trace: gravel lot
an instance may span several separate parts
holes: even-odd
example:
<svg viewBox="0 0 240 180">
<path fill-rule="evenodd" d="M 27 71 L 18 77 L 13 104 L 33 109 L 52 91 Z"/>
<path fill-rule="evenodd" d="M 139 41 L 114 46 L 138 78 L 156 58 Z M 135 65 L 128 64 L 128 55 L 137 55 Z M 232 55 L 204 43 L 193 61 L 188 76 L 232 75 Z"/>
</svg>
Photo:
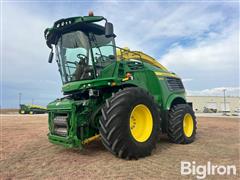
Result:
<svg viewBox="0 0 240 180">
<path fill-rule="evenodd" d="M 1 148 L 0 179 L 94 179 L 196 179 L 196 176 L 191 175 L 185 176 L 181 176 L 180 171 L 180 165 L 181 161 L 194 161 L 199 165 L 206 165 L 208 161 L 216 165 L 235 165 L 237 169 L 237 176 L 207 176 L 207 179 L 239 179 L 239 152 L 240 148 L 239 137 L 239 126 L 240 120 L 236 118 L 216 118 L 198 117 L 198 125 L 197 138 L 194 143 L 187 145 L 178 145 L 170 143 L 166 136 L 161 136 L 158 143 L 156 150 L 153 151 L 152 156 L 137 160 L 128 161 L 116 158 L 103 147 L 100 141 L 96 141 L 88 145 L 83 151 L 68 149 L 55 145 L 49 143 L 46 135 L 48 131 L 47 124 L 47 115 L 3 115 L 1 117 Z"/>
</svg>

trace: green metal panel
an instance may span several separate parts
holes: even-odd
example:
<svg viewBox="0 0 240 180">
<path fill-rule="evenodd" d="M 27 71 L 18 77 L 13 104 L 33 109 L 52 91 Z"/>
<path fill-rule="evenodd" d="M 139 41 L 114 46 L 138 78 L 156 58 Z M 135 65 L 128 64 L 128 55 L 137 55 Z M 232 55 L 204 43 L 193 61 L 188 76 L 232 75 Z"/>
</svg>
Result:
<svg viewBox="0 0 240 180">
<path fill-rule="evenodd" d="M 63 92 L 68 92 L 84 89 L 94 88 L 99 87 L 109 86 L 112 84 L 110 83 L 118 80 L 115 78 L 109 77 L 111 78 L 106 78 L 90 80 L 86 80 L 80 81 L 72 82 L 65 84 L 62 88 Z"/>
<path fill-rule="evenodd" d="M 172 103 L 176 98 L 180 98 L 184 100 L 185 101 L 186 101 L 185 94 L 185 92 L 178 92 L 180 93 L 175 93 L 170 95 L 167 100 L 165 105 L 165 109 L 168 110 L 170 109 Z"/>
</svg>

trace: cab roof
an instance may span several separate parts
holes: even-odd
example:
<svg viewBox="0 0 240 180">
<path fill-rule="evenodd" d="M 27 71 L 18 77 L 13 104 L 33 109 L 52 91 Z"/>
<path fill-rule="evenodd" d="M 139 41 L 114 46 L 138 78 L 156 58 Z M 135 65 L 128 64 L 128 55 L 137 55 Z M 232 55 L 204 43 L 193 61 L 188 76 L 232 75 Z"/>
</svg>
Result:
<svg viewBox="0 0 240 180">
<path fill-rule="evenodd" d="M 93 32 L 97 34 L 103 34 L 104 32 L 104 27 L 100 25 L 92 23 L 94 22 L 98 22 L 106 19 L 102 16 L 80 16 L 78 17 L 72 17 L 64 19 L 61 19 L 55 22 L 53 26 L 53 27 L 45 29 L 44 34 L 48 47 L 51 48 L 51 45 L 57 43 L 57 41 L 62 34 L 67 33 L 73 31 L 80 30 L 85 31 L 89 31 Z"/>
</svg>

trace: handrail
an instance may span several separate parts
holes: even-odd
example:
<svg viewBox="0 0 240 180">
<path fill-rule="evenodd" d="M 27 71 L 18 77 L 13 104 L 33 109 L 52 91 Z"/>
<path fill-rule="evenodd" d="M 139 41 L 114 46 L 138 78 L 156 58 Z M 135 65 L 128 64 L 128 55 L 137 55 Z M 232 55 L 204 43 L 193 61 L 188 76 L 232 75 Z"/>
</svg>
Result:
<svg viewBox="0 0 240 180">
<path fill-rule="evenodd" d="M 160 68 L 165 71 L 168 71 L 166 67 L 165 67 L 155 59 L 152 57 L 140 51 L 131 51 L 131 50 L 127 48 L 123 48 L 113 45 L 105 45 L 108 46 L 112 46 L 116 48 L 118 51 L 118 49 L 121 50 L 116 52 L 117 54 L 117 60 L 124 59 L 132 59 L 130 58 L 140 60 L 146 62 L 159 68 Z M 120 54 L 117 53 L 119 52 Z"/>
</svg>

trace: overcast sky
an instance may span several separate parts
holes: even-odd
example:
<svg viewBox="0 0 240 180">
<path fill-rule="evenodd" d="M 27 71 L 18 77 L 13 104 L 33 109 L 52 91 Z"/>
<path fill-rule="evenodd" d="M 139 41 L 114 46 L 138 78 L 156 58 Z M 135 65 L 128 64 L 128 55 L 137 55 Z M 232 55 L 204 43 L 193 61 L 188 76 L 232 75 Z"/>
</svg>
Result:
<svg viewBox="0 0 240 180">
<path fill-rule="evenodd" d="M 35 104 L 44 105 L 62 95 L 61 90 L 62 85 L 56 63 L 48 64 L 47 62 L 49 50 L 45 43 L 43 33 L 45 28 L 52 26 L 54 21 L 66 17 L 87 15 L 89 10 L 93 10 L 95 15 L 101 15 L 105 17 L 114 24 L 117 46 L 128 47 L 132 50 L 139 50 L 145 52 L 154 57 L 167 67 L 170 71 L 173 71 L 181 77 L 189 95 L 223 95 L 223 88 L 227 88 L 227 95 L 235 96 L 239 94 L 239 4 L 236 2 L 208 2 L 182 3 L 170 2 L 166 3 L 146 2 L 100 2 L 96 1 L 93 3 L 81 2 L 75 3 L 71 2 L 53 3 L 55 2 L 27 3 L 3 2 L 1 14 L 2 47 L 1 62 L 2 107 L 18 107 L 18 94 L 22 92 L 22 103 L 31 103 L 33 98 Z"/>
</svg>

